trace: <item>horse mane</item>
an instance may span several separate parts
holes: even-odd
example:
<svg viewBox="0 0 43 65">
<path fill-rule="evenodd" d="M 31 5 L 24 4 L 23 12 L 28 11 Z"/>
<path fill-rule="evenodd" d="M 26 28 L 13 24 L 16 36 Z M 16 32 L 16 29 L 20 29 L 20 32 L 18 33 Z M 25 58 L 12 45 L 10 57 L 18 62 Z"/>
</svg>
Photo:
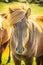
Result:
<svg viewBox="0 0 43 65">
<path fill-rule="evenodd" d="M 23 19 L 25 15 L 25 11 L 21 8 L 13 8 L 15 9 L 10 9 L 10 14 L 8 16 L 8 20 L 13 24 L 14 24 L 18 22 L 21 22 L 19 21 Z"/>
</svg>

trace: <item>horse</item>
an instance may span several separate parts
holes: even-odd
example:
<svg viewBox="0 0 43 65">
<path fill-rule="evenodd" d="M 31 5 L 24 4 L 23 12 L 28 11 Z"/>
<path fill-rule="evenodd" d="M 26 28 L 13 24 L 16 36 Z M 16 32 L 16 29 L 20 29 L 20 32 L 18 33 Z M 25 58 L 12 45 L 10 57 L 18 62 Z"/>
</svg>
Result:
<svg viewBox="0 0 43 65">
<path fill-rule="evenodd" d="M 37 65 L 40 65 L 40 61 L 42 64 L 43 65 L 43 28 L 42 23 L 43 25 L 43 16 L 36 15 L 36 16 L 31 15 L 31 10 L 29 7 L 27 11 L 24 10 L 24 9 L 17 7 L 19 8 L 13 8 L 15 9 L 9 8 L 9 12 L 8 19 L 11 24 L 9 24 L 13 26 L 10 39 L 10 47 L 12 52 L 12 56 L 14 61 L 16 65 L 20 65 L 21 60 L 23 59 L 24 60 L 26 65 L 32 65 L 33 57 L 36 57 L 36 61 Z M 40 24 L 41 21 L 42 24 Z"/>
<path fill-rule="evenodd" d="M 9 51 L 10 50 L 9 40 L 10 38 L 10 33 L 11 35 L 10 31 L 11 33 L 11 27 L 10 29 L 9 25 L 7 21 L 9 21 L 7 19 L 7 15 L 3 13 L 0 13 L 0 65 L 2 62 L 2 55 L 7 46 L 9 47 Z M 7 63 L 11 62 L 10 61 L 10 51 L 9 54 L 9 55 Z"/>
</svg>

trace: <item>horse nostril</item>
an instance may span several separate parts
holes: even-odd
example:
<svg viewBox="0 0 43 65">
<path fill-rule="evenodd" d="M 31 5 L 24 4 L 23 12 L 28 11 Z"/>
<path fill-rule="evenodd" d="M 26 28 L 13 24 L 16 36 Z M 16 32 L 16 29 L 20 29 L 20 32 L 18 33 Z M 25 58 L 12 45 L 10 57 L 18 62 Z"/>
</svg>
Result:
<svg viewBox="0 0 43 65">
<path fill-rule="evenodd" d="M 18 48 L 16 48 L 16 51 L 18 51 Z"/>
<path fill-rule="evenodd" d="M 22 47 L 21 50 L 24 51 L 24 47 Z"/>
<path fill-rule="evenodd" d="M 18 48 L 17 46 L 16 51 L 18 53 L 23 53 L 24 49 L 24 47 Z"/>
</svg>

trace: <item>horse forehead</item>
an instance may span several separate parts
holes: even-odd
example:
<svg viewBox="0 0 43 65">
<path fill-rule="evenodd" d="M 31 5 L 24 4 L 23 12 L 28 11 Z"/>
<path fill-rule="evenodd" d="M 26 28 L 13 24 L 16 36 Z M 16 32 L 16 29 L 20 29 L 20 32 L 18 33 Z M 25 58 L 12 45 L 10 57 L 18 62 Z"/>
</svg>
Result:
<svg viewBox="0 0 43 65">
<path fill-rule="evenodd" d="M 26 23 L 21 22 L 20 24 L 16 24 L 15 31 L 18 32 L 16 31 L 22 32 L 27 29 L 27 27 Z"/>
<path fill-rule="evenodd" d="M 26 27 L 27 26 L 26 22 L 29 20 L 25 17 L 19 21 L 15 24 L 13 25 L 16 25 L 18 27 Z"/>
</svg>

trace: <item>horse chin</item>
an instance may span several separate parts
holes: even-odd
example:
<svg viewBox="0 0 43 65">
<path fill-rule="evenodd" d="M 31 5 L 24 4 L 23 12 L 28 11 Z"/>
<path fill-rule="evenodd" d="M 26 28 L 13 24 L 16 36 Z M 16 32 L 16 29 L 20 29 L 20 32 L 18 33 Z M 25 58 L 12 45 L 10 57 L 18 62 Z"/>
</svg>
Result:
<svg viewBox="0 0 43 65">
<path fill-rule="evenodd" d="M 27 55 L 27 52 L 25 52 L 21 54 L 15 52 L 15 53 L 12 55 L 16 57 L 16 59 L 21 60 L 25 58 L 26 57 L 27 57 L 26 53 Z"/>
</svg>

